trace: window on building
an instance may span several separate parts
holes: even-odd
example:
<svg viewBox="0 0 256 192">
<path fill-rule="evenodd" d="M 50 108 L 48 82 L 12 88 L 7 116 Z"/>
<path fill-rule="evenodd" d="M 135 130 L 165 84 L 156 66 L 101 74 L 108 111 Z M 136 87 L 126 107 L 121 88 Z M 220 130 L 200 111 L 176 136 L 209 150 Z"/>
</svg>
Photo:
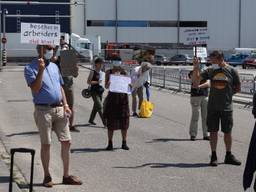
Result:
<svg viewBox="0 0 256 192">
<path fill-rule="evenodd" d="M 60 13 L 57 9 L 55 12 L 56 17 L 55 18 L 55 24 L 59 24 L 60 22 L 60 16 L 59 18 Z"/>
<path fill-rule="evenodd" d="M 178 21 L 143 21 L 125 20 L 121 20 L 117 21 L 113 20 L 88 20 L 87 22 L 87 26 L 102 27 L 115 27 L 117 23 L 118 28 L 119 27 L 177 27 L 178 25 Z M 180 27 L 207 27 L 207 21 L 180 21 Z"/>
<path fill-rule="evenodd" d="M 116 24 L 116 22 L 112 20 L 88 20 L 87 22 L 87 26 L 97 26 L 95 27 L 100 26 L 105 26 L 114 27 Z"/>
<path fill-rule="evenodd" d="M 149 21 L 149 26 L 152 27 L 177 27 L 177 21 Z"/>
<path fill-rule="evenodd" d="M 118 22 L 118 27 L 147 27 L 149 26 L 149 22 L 145 21 L 118 21 L 117 24 Z"/>
<path fill-rule="evenodd" d="M 207 21 L 180 21 L 180 27 L 207 27 Z"/>
<path fill-rule="evenodd" d="M 20 32 L 21 30 L 21 17 L 17 17 L 16 19 L 17 27 L 17 32 Z M 20 15 L 21 13 L 21 11 L 20 10 L 16 10 L 16 15 Z"/>
</svg>

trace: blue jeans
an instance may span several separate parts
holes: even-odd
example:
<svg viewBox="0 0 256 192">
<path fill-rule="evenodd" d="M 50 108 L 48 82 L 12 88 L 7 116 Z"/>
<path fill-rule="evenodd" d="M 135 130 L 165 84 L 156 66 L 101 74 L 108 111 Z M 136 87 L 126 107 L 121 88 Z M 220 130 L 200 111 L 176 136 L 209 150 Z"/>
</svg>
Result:
<svg viewBox="0 0 256 192">
<path fill-rule="evenodd" d="M 149 101 L 150 97 L 149 84 L 150 83 L 146 82 L 145 81 L 144 86 L 146 90 L 146 93 L 147 101 Z"/>
</svg>

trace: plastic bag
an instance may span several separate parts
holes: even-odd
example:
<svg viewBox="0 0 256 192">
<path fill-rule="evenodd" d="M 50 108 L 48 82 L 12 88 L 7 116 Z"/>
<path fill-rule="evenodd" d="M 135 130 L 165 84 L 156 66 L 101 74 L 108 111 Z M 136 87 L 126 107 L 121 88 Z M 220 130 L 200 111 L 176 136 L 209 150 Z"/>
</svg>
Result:
<svg viewBox="0 0 256 192">
<path fill-rule="evenodd" d="M 152 116 L 154 105 L 150 102 L 146 100 L 143 100 L 142 104 L 141 104 L 139 116 L 142 118 L 150 118 Z"/>
</svg>

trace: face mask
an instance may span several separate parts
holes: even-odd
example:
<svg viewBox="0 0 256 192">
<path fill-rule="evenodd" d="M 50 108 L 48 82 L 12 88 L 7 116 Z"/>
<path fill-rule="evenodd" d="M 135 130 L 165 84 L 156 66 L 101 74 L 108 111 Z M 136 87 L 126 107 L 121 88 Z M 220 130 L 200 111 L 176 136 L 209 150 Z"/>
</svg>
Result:
<svg viewBox="0 0 256 192">
<path fill-rule="evenodd" d="M 45 54 L 44 53 L 44 57 L 46 60 L 50 60 L 53 56 L 53 50 L 47 50 Z"/>
<path fill-rule="evenodd" d="M 205 64 L 200 64 L 199 66 L 200 70 L 204 70 L 205 66 Z"/>
<path fill-rule="evenodd" d="M 212 64 L 212 68 L 215 69 L 219 69 L 221 67 L 217 64 Z"/>
<path fill-rule="evenodd" d="M 114 67 L 120 67 L 122 63 L 121 61 L 113 61 L 112 63 Z"/>
</svg>

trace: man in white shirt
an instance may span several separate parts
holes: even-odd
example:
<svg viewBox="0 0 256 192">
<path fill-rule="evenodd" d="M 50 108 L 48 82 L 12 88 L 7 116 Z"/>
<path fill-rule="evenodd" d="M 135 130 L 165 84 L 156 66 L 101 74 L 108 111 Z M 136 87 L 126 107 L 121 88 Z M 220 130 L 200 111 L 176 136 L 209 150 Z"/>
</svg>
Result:
<svg viewBox="0 0 256 192">
<path fill-rule="evenodd" d="M 138 108 L 140 111 L 140 107 L 143 100 L 143 84 L 139 85 L 138 86 L 138 81 L 140 77 L 142 74 L 141 66 L 138 66 L 134 68 L 131 73 L 131 79 L 132 85 L 136 85 L 135 84 L 137 85 L 132 87 L 134 87 L 132 93 L 132 116 L 137 117 L 138 117 L 138 115 L 136 111 L 137 107 L 137 95 L 139 99 L 139 103 Z"/>
<path fill-rule="evenodd" d="M 149 72 L 150 67 L 151 69 L 151 64 L 147 62 L 142 62 L 141 65 L 134 68 L 131 73 L 131 82 L 133 87 L 132 96 L 132 112 L 133 112 L 132 116 L 137 117 L 138 117 L 138 115 L 136 111 L 137 105 L 137 95 L 139 99 L 139 101 L 138 109 L 140 110 L 140 107 L 143 100 L 143 89 L 144 83 L 148 80 Z"/>
</svg>

